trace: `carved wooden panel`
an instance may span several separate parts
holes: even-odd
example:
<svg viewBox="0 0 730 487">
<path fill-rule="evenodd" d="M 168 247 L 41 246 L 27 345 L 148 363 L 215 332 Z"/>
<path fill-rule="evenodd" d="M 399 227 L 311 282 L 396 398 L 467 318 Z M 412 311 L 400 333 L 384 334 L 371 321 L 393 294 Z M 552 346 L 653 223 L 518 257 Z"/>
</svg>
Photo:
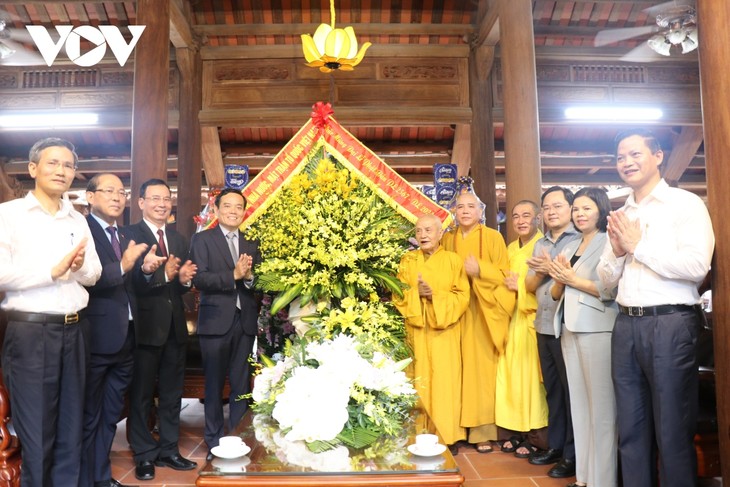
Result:
<svg viewBox="0 0 730 487">
<path fill-rule="evenodd" d="M 131 106 L 132 102 L 132 89 L 124 89 L 126 90 L 83 92 L 70 92 L 62 93 L 60 103 L 61 107 L 92 107 Z"/>
<path fill-rule="evenodd" d="M 700 81 L 699 69 L 691 67 L 668 67 L 652 67 L 648 68 L 648 81 L 651 83 L 658 83 L 675 84 L 679 82 L 691 84 L 699 85 Z"/>
<path fill-rule="evenodd" d="M 683 106 L 692 105 L 700 106 L 700 96 L 699 87 L 695 87 L 689 86 L 685 88 L 679 87 L 665 87 L 660 90 L 648 86 L 644 88 L 614 88 L 613 93 L 613 98 L 615 102 L 635 103 L 633 102 L 655 103 L 663 105 L 681 105 Z"/>
<path fill-rule="evenodd" d="M 550 86 L 538 85 L 538 96 L 541 105 L 546 104 L 552 104 L 568 102 L 603 102 L 610 101 L 609 90 L 607 87 L 593 86 L 569 85 L 561 86 Z"/>
<path fill-rule="evenodd" d="M 106 87 L 117 86 L 133 86 L 134 74 L 133 70 L 104 70 L 101 74 L 100 86 Z"/>
<path fill-rule="evenodd" d="M 11 88 L 18 88 L 18 73 L 0 73 L 0 89 Z"/>
<path fill-rule="evenodd" d="M 536 65 L 536 77 L 538 82 L 543 81 L 569 82 L 571 78 L 571 71 L 569 65 Z"/>
<path fill-rule="evenodd" d="M 0 108 L 16 109 L 25 108 L 56 108 L 57 93 L 22 93 L 14 92 L 12 93 L 8 93 L 0 94 Z"/>
<path fill-rule="evenodd" d="M 306 67 L 301 59 L 252 60 L 213 60 L 204 62 L 203 73 L 203 109 L 232 110 L 247 108 L 290 108 L 296 105 L 309 105 L 317 101 L 330 101 L 337 106 L 415 106 L 455 106 L 468 107 L 468 100 L 464 93 L 468 93 L 467 60 L 459 58 L 422 59 L 410 58 L 380 58 L 365 61 L 352 72 L 336 72 L 331 75 L 322 73 L 318 69 Z"/>
</svg>

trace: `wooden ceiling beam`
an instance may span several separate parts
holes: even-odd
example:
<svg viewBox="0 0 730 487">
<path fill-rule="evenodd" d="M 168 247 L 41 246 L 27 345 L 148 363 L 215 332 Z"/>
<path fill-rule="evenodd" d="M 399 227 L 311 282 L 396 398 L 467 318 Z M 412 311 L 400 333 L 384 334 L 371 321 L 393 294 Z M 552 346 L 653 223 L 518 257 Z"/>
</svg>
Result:
<svg viewBox="0 0 730 487">
<path fill-rule="evenodd" d="M 184 48 L 197 49 L 199 46 L 198 36 L 193 31 L 190 24 L 188 15 L 186 15 L 185 5 L 183 4 L 183 0 L 170 0 L 170 40 L 175 48 Z"/>
<path fill-rule="evenodd" d="M 499 13 L 497 5 L 498 1 L 493 0 L 488 1 L 487 11 L 482 14 L 481 12 L 484 8 L 485 2 L 481 2 L 479 7 L 481 19 L 478 21 L 477 34 L 472 43 L 472 47 L 476 48 L 487 45 L 490 46 L 496 46 L 500 39 Z"/>
<path fill-rule="evenodd" d="M 298 37 L 302 34 L 313 34 L 319 25 L 315 23 L 287 24 L 276 23 L 272 24 L 198 24 L 192 28 L 197 34 L 209 37 L 242 36 L 272 36 L 277 35 Z M 467 24 L 443 24 L 421 23 L 404 24 L 388 23 L 353 23 L 348 25 L 354 28 L 357 35 L 407 35 L 468 36 L 474 32 L 474 26 Z"/>
<path fill-rule="evenodd" d="M 703 141 L 703 128 L 700 126 L 684 126 L 675 141 L 671 152 L 667 159 L 665 156 L 663 176 L 667 181 L 679 181 L 685 171 L 690 165 Z"/>
<path fill-rule="evenodd" d="M 471 122 L 472 113 L 470 107 L 455 107 L 451 106 L 435 107 L 416 107 L 380 106 L 354 107 L 338 106 L 337 111 L 337 121 L 345 126 L 372 127 L 383 127 L 383 121 L 387 120 L 389 126 L 411 126 L 415 127 L 440 125 L 467 124 Z M 200 112 L 199 119 L 201 126 L 217 126 L 269 128 L 289 127 L 294 128 L 301 127 L 308 119 L 309 113 L 300 107 L 293 107 L 288 109 L 274 108 L 215 109 L 205 109 Z"/>
<path fill-rule="evenodd" d="M 264 45 L 242 46 L 221 46 L 217 47 L 205 46 L 201 48 L 201 57 L 203 61 L 212 60 L 241 59 L 268 59 L 303 58 L 301 43 L 290 45 Z M 468 58 L 469 45 L 452 45 L 406 44 L 375 44 L 367 52 L 367 58 L 407 57 L 454 58 Z"/>
<path fill-rule="evenodd" d="M 203 168 L 208 185 L 215 187 L 223 187 L 224 183 L 224 168 L 218 131 L 215 127 L 201 127 L 201 147 Z"/>
</svg>

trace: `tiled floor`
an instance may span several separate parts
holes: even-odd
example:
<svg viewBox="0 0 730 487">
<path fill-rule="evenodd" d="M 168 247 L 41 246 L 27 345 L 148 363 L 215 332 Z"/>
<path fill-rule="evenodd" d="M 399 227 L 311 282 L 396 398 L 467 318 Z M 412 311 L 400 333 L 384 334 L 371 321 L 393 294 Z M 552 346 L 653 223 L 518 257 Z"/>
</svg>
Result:
<svg viewBox="0 0 730 487">
<path fill-rule="evenodd" d="M 486 454 L 479 454 L 471 446 L 464 444 L 456 458 L 458 464 L 466 480 L 464 487 L 563 487 L 574 479 L 554 479 L 547 477 L 546 473 L 549 467 L 530 465 L 526 460 L 496 451 Z M 125 484 L 143 487 L 183 486 L 194 487 L 197 476 L 197 470 L 181 472 L 166 468 L 156 468 L 156 477 L 153 481 L 141 482 L 134 478 L 134 465 L 126 438 L 125 422 L 120 422 L 112 451 L 112 469 L 114 478 Z M 180 448 L 182 455 L 198 462 L 202 467 L 208 449 L 202 439 L 203 423 L 203 405 L 197 400 L 185 399 L 181 416 L 181 435 Z M 708 480 L 701 483 L 702 487 L 721 486 L 720 482 Z"/>
</svg>

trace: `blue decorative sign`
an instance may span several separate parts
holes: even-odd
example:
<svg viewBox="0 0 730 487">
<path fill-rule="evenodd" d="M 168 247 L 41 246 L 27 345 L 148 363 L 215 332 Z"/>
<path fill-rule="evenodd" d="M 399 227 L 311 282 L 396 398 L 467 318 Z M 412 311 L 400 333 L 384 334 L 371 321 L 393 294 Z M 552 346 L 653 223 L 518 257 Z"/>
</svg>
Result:
<svg viewBox="0 0 730 487">
<path fill-rule="evenodd" d="M 434 164 L 434 182 L 436 186 L 450 184 L 456 186 L 458 174 L 457 168 L 456 164 Z"/>
<path fill-rule="evenodd" d="M 244 188 L 249 181 L 249 167 L 246 165 L 225 165 L 225 187 L 240 190 Z"/>
</svg>

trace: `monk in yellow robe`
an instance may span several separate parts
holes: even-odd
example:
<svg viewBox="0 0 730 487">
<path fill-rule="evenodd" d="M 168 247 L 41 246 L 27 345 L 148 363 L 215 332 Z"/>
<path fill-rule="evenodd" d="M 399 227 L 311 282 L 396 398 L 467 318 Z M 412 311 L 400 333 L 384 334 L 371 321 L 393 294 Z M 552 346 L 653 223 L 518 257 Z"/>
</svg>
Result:
<svg viewBox="0 0 730 487">
<path fill-rule="evenodd" d="M 474 194 L 466 192 L 459 195 L 456 202 L 455 213 L 458 226 L 455 231 L 445 234 L 442 240 L 443 247 L 458 254 L 462 260 L 471 286 L 470 304 L 462 320 L 461 331 L 461 351 L 463 364 L 461 426 L 469 428 L 468 441 L 473 444 L 478 452 L 485 453 L 492 451 L 491 440 L 497 440 L 497 427 L 495 423 L 495 395 L 498 358 L 505 350 L 509 321 L 515 305 L 515 294 L 505 286 L 504 280 L 509 270 L 509 264 L 506 246 L 500 233 L 479 223 L 482 212 L 481 203 Z"/>
<path fill-rule="evenodd" d="M 421 403 L 435 425 L 443 441 L 456 453 L 455 443 L 465 438 L 465 431 L 460 425 L 462 372 L 460 342 L 461 331 L 460 319 L 469 305 L 469 284 L 460 258 L 455 254 L 442 249 L 439 243 L 442 233 L 442 222 L 432 215 L 420 218 L 416 224 L 415 234 L 420 248 L 405 254 L 401 260 L 398 277 L 410 287 L 404 291 L 404 298 L 395 300 L 395 304 L 405 319 L 407 334 L 414 356 L 412 372 Z"/>
<path fill-rule="evenodd" d="M 497 372 L 496 407 L 496 422 L 498 426 L 508 431 L 505 440 L 502 444 L 502 452 L 513 452 L 520 458 L 526 458 L 533 449 L 530 443 L 536 444 L 539 439 L 539 446 L 546 448 L 546 429 L 548 421 L 548 409 L 545 389 L 542 381 L 537 343 L 536 332 L 533 324 L 537 308 L 536 294 L 526 291 L 525 280 L 528 270 L 527 260 L 531 258 L 535 244 L 543 235 L 538 228 L 541 212 L 537 204 L 524 199 L 516 204 L 512 212 L 512 225 L 519 238 L 508 245 L 510 274 L 505 281 L 507 287 L 517 293 L 517 304 L 509 326 L 507 346 L 505 353 L 500 356 Z M 523 436 L 531 431 L 531 441 Z"/>
</svg>

